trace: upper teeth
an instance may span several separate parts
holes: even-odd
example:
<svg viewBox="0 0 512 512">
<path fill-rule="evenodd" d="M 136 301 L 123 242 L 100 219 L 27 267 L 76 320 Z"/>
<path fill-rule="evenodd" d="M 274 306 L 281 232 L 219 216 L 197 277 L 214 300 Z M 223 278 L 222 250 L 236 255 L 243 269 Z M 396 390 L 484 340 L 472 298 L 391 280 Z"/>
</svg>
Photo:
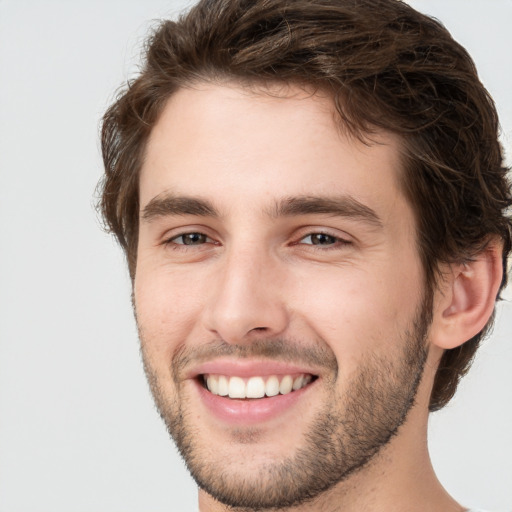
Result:
<svg viewBox="0 0 512 512">
<path fill-rule="evenodd" d="M 210 375 L 206 376 L 206 386 L 211 393 L 222 396 L 228 396 L 231 398 L 261 398 L 265 396 L 271 397 L 280 394 L 287 394 L 293 391 L 300 389 L 308 384 L 312 380 L 312 376 L 303 374 L 295 377 L 295 378 L 290 375 L 262 377 L 257 376 L 246 379 L 235 376 L 230 377 L 222 375 Z"/>
</svg>

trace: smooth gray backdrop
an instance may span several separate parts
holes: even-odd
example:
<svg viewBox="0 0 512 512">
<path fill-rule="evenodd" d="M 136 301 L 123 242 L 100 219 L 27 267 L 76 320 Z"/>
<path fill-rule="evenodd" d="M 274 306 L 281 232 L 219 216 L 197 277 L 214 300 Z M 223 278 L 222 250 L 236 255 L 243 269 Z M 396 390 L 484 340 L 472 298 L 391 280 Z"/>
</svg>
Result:
<svg viewBox="0 0 512 512">
<path fill-rule="evenodd" d="M 130 303 L 130 287 L 122 255 L 110 237 L 102 232 L 93 207 L 95 186 L 102 172 L 98 140 L 98 123 L 116 88 L 135 72 L 144 35 L 154 20 L 178 13 L 186 2 L 157 0 L 45 0 L 0 0 L 0 512 L 155 512 L 196 510 L 196 490 L 154 410 L 139 362 L 138 343 Z M 431 418 L 431 446 L 434 465 L 449 491 L 465 504 L 497 511 L 512 511 L 512 314 L 509 300 L 499 307 L 497 326 L 451 405 Z M 412 5 L 441 19 L 474 56 L 482 78 L 498 104 L 503 126 L 503 137 L 510 163 L 512 134 L 512 0 L 411 0 Z"/>
</svg>

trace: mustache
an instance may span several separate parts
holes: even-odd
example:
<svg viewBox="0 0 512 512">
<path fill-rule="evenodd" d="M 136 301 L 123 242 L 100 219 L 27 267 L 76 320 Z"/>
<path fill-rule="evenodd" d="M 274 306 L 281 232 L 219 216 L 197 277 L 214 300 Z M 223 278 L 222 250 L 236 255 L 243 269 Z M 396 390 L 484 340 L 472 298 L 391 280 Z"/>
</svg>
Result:
<svg viewBox="0 0 512 512">
<path fill-rule="evenodd" d="M 221 340 L 214 340 L 199 346 L 192 347 L 184 345 L 177 350 L 172 359 L 172 373 L 175 380 L 179 381 L 181 375 L 189 368 L 220 357 L 228 357 L 234 359 L 260 358 L 321 368 L 337 374 L 338 366 L 335 355 L 327 345 L 319 342 L 314 345 L 305 345 L 297 340 L 282 338 L 268 338 L 255 340 L 241 344 L 231 344 Z"/>
</svg>

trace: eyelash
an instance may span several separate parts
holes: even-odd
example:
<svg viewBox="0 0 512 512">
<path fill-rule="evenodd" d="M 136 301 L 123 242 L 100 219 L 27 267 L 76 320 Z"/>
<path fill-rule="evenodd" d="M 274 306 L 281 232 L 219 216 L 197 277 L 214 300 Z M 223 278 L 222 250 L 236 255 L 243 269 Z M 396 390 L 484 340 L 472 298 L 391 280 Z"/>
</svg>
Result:
<svg viewBox="0 0 512 512">
<path fill-rule="evenodd" d="M 350 241 L 320 230 L 307 233 L 296 242 L 292 243 L 293 246 L 307 246 L 309 251 L 311 249 L 318 251 L 339 250 L 341 247 L 352 244 Z M 207 235 L 199 231 L 189 231 L 174 236 L 168 239 L 164 240 L 163 245 L 170 247 L 174 250 L 181 251 L 188 251 L 195 247 L 200 247 L 212 242 L 215 246 L 220 244 Z M 185 237 L 191 235 L 197 235 L 200 237 L 204 237 L 205 241 L 200 243 L 195 244 L 177 243 L 176 240 L 181 238 L 183 242 Z M 314 244 L 312 237 L 319 237 L 322 236 L 332 239 L 332 243 L 326 244 Z M 311 238 L 311 243 L 302 243 L 306 238 Z"/>
</svg>

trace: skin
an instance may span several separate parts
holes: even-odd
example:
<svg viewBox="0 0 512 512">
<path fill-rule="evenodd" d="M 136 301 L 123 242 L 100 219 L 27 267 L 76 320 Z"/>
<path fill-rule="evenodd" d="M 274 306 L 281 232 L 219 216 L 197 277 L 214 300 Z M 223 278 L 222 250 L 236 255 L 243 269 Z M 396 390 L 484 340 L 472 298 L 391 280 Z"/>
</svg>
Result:
<svg viewBox="0 0 512 512">
<path fill-rule="evenodd" d="M 146 371 L 162 415 L 172 416 L 181 411 L 186 428 L 193 433 L 195 452 L 234 479 L 261 480 L 262 470 L 290 456 L 301 446 L 316 417 L 329 406 L 345 412 L 339 398 L 350 396 L 350 386 L 371 358 L 403 366 L 404 335 L 411 332 L 424 298 L 423 273 L 415 242 L 414 214 L 399 188 L 399 142 L 384 132 L 374 137 L 376 143 L 364 144 L 344 134 L 337 125 L 330 99 L 291 86 L 269 94 L 228 84 L 203 84 L 176 92 L 169 100 L 150 138 L 140 180 L 141 218 L 134 297 Z M 463 511 L 438 483 L 429 460 L 426 438 L 429 394 L 442 349 L 478 326 L 466 317 L 465 331 L 455 320 L 470 303 L 471 280 L 462 268 L 449 269 L 442 289 L 436 291 L 433 301 L 433 316 L 426 347 L 428 354 L 415 402 L 398 432 L 364 467 L 310 501 L 285 510 L 402 511 Z M 299 362 L 302 352 L 319 348 L 332 364 L 315 366 L 316 384 L 283 413 L 255 425 L 231 425 L 210 414 L 198 392 L 194 356 L 215 340 L 258 363 L 271 358 L 256 351 L 257 346 L 270 340 L 296 344 Z M 292 197 L 343 198 L 345 212 L 276 214 L 276 206 Z M 166 197 L 190 197 L 207 202 L 216 212 L 171 212 Z M 207 512 L 229 510 L 207 493 L 199 490 L 200 511 Z M 488 281 L 497 282 L 496 251 L 481 264 L 492 271 Z M 183 233 L 202 233 L 198 245 L 184 245 Z M 310 235 L 329 234 L 328 243 L 317 246 Z M 190 360 L 179 359 L 184 352 Z"/>
</svg>

